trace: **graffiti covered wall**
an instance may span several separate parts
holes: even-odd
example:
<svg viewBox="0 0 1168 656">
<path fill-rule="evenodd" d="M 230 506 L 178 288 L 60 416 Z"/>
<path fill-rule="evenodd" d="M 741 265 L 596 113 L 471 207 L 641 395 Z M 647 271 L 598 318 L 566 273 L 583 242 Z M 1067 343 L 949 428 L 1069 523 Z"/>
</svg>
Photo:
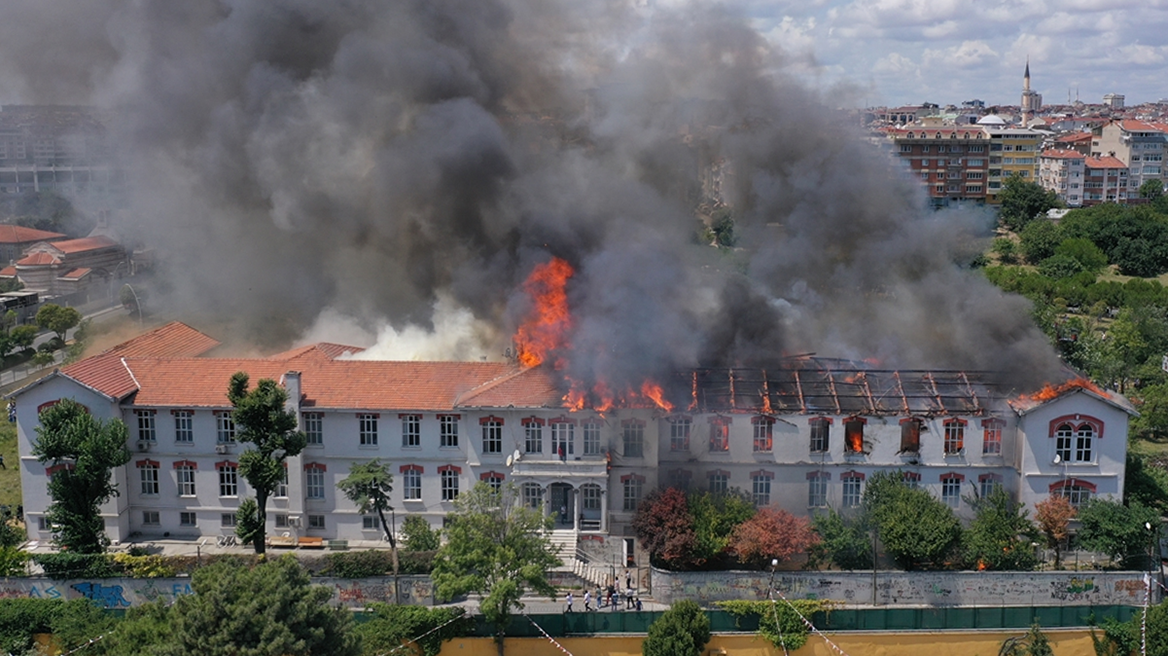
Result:
<svg viewBox="0 0 1168 656">
<path fill-rule="evenodd" d="M 55 581 L 45 578 L 15 578 L 0 580 L 0 598 L 56 598 L 65 599 L 88 598 L 108 609 L 123 609 L 159 600 L 172 603 L 177 597 L 192 593 L 190 577 L 148 579 L 119 578 L 69 581 Z M 329 587 L 333 590 L 332 602 L 354 609 L 364 608 L 373 602 L 393 602 L 393 577 L 359 579 L 313 578 L 313 584 Z M 428 576 L 399 576 L 399 590 L 402 603 L 428 605 L 433 603 L 432 584 Z"/>
<path fill-rule="evenodd" d="M 980 606 L 1020 605 L 1142 605 L 1145 593 L 1144 572 L 913 572 L 881 571 L 876 574 L 875 600 L 878 605 Z M 652 576 L 654 598 L 667 604 L 686 597 L 705 604 L 717 601 L 739 599 L 766 599 L 772 575 L 765 572 L 669 572 L 653 569 Z M 775 587 L 788 598 L 833 600 L 848 604 L 873 604 L 873 576 L 871 571 L 851 572 L 778 572 L 774 578 Z M 1154 601 L 1159 597 L 1153 589 Z"/>
</svg>

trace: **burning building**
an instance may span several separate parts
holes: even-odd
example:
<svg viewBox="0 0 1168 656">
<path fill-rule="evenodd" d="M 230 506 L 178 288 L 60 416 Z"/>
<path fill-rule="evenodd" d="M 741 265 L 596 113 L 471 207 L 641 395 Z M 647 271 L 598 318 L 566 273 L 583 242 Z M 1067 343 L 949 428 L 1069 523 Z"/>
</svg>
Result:
<svg viewBox="0 0 1168 656">
<path fill-rule="evenodd" d="M 151 537 L 200 538 L 232 533 L 237 505 L 249 492 L 237 469 L 239 451 L 225 391 L 236 370 L 281 382 L 308 438 L 308 448 L 288 461 L 288 479 L 269 503 L 269 535 L 337 539 L 379 539 L 377 517 L 363 515 L 335 488 L 353 463 L 377 458 L 392 463 L 395 480 L 392 502 L 399 514 L 415 514 L 438 526 L 460 492 L 479 482 L 516 484 L 525 503 L 556 516 L 556 528 L 568 536 L 618 537 L 627 553 L 637 554 L 629 525 L 640 501 L 651 489 L 671 485 L 717 492 L 740 488 L 758 505 L 777 504 L 797 514 L 859 505 L 866 479 L 879 471 L 902 471 L 907 483 L 928 489 L 960 512 L 969 508 L 966 500 L 1000 486 L 1029 506 L 1051 494 L 1065 494 L 1076 506 L 1095 496 L 1119 498 L 1123 488 L 1127 422 L 1133 410 L 1124 399 L 1081 381 L 1020 397 L 999 376 L 969 371 L 891 370 L 864 363 L 805 356 L 787 358 L 773 368 L 709 368 L 675 372 L 659 389 L 686 391 L 670 398 L 639 389 L 605 398 L 603 407 L 573 399 L 554 363 L 413 362 L 354 359 L 360 349 L 322 342 L 262 358 L 206 357 L 217 341 L 176 322 L 62 369 L 15 393 L 25 511 L 31 539 L 48 540 L 46 480 L 60 463 L 38 463 L 31 455 L 39 410 L 63 398 L 74 398 L 98 418 L 119 418 L 128 424 L 134 459 L 114 474 L 122 493 L 102 508 L 110 538 Z"/>
</svg>

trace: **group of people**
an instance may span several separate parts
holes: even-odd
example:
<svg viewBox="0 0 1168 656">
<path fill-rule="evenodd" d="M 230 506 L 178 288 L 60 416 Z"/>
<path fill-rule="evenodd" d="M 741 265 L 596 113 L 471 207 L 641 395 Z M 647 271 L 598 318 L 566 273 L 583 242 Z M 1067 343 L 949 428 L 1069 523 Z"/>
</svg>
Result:
<svg viewBox="0 0 1168 656">
<path fill-rule="evenodd" d="M 595 590 L 595 596 L 591 591 L 586 589 L 583 596 L 584 611 L 594 611 L 607 607 L 615 611 L 619 609 L 623 597 L 625 610 L 643 610 L 643 604 L 641 600 L 635 593 L 632 583 L 632 574 L 626 570 L 625 575 L 626 584 L 622 594 L 619 581 L 611 582 L 604 591 L 598 586 Z M 574 596 L 570 590 L 566 596 L 566 605 L 565 612 L 569 613 L 573 612 Z M 592 607 L 595 600 L 596 606 Z"/>
</svg>

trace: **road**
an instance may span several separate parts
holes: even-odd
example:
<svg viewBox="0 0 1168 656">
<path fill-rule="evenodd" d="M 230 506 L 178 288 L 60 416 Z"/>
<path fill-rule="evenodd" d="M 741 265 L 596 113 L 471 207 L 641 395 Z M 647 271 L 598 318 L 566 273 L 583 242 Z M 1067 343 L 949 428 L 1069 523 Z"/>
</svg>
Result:
<svg viewBox="0 0 1168 656">
<path fill-rule="evenodd" d="M 11 386 L 45 369 L 50 369 L 57 366 L 63 361 L 66 354 L 65 348 L 55 352 L 53 364 L 42 367 L 35 365 L 31 361 L 0 371 L 0 388 Z M 96 310 L 83 317 L 97 323 L 107 319 L 115 317 L 118 313 L 124 311 L 119 304 Z M 34 348 L 49 341 L 54 337 L 53 333 L 47 331 L 39 334 L 33 344 Z M 75 329 L 68 332 L 67 337 L 72 337 Z"/>
</svg>

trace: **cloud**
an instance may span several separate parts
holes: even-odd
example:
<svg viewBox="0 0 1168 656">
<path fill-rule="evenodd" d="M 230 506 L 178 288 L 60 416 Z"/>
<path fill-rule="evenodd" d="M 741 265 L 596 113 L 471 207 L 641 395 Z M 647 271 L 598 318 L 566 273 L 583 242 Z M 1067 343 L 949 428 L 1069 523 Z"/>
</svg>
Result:
<svg viewBox="0 0 1168 656">
<path fill-rule="evenodd" d="M 950 67 L 954 66 L 964 69 L 983 67 L 998 61 L 999 55 L 985 41 L 964 41 L 959 45 L 939 50 L 927 49 L 924 54 L 924 62 L 931 67 Z"/>
</svg>

